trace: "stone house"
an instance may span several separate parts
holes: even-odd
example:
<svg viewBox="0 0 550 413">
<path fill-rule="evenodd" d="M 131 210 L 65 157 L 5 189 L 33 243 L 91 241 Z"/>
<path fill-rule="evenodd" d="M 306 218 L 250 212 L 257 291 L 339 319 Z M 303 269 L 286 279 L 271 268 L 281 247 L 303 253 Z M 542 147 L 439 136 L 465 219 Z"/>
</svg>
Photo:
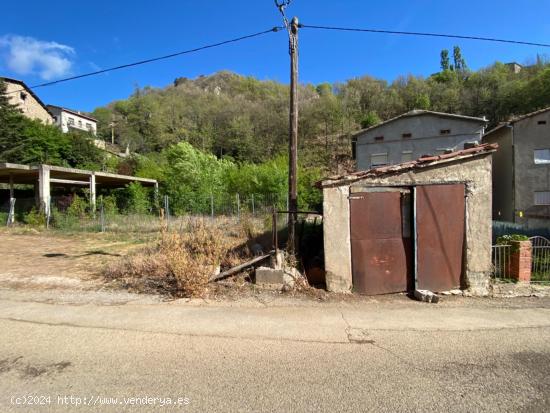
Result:
<svg viewBox="0 0 550 413">
<path fill-rule="evenodd" d="M 472 294 L 487 295 L 492 268 L 491 255 L 492 226 L 491 221 L 491 156 L 499 145 L 481 145 L 447 154 L 426 157 L 392 166 L 379 167 L 343 176 L 328 178 L 317 184 L 323 191 L 323 212 L 324 254 L 327 290 L 337 292 L 354 291 L 369 295 L 410 291 L 424 289 L 438 292 L 456 289 L 468 289 Z"/>
<path fill-rule="evenodd" d="M 23 82 L 19 80 L 4 77 L 0 77 L 0 81 L 3 81 L 6 86 L 6 93 L 11 103 L 19 108 L 23 115 L 31 119 L 39 120 L 46 124 L 53 124 L 54 120 L 52 114 L 47 107 L 33 91 Z"/>
<path fill-rule="evenodd" d="M 497 220 L 520 223 L 524 223 L 533 227 L 548 226 L 550 217 L 550 107 L 521 116 L 501 124 L 484 135 L 483 142 L 488 143 L 498 143 L 499 151 L 493 156 L 493 218 Z"/>
<path fill-rule="evenodd" d="M 89 132 L 95 136 L 97 132 L 97 120 L 90 116 L 81 112 L 53 105 L 48 105 L 48 108 L 53 115 L 55 120 L 55 124 L 65 133 L 72 129 Z"/>
<path fill-rule="evenodd" d="M 425 155 L 436 155 L 462 148 L 465 142 L 481 141 L 487 122 L 484 118 L 473 117 L 423 110 L 413 110 L 358 132 L 352 137 L 355 147 L 357 166 L 357 171 L 366 170 L 380 166 L 396 164 L 413 160 Z"/>
</svg>

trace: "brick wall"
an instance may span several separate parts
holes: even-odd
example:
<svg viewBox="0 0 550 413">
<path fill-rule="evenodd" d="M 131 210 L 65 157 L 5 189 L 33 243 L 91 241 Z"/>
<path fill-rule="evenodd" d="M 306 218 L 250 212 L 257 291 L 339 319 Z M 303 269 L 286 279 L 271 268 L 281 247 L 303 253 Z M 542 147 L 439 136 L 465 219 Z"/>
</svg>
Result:
<svg viewBox="0 0 550 413">
<path fill-rule="evenodd" d="M 532 247 L 530 241 L 512 241 L 512 249 L 510 267 L 510 277 L 518 281 L 530 282 L 532 262 Z"/>
</svg>

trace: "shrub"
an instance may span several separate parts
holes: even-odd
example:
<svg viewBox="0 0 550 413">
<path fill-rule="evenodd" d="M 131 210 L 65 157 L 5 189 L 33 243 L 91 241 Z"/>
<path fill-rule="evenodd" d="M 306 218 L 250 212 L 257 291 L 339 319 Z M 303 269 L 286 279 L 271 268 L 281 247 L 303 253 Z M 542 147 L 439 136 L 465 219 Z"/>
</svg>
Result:
<svg viewBox="0 0 550 413">
<path fill-rule="evenodd" d="M 31 210 L 24 218 L 25 223 L 31 226 L 36 227 L 42 227 L 46 225 L 46 217 L 44 213 L 40 211 L 38 211 L 34 206 Z"/>
<path fill-rule="evenodd" d="M 67 216 L 74 218 L 85 218 L 87 214 L 87 210 L 89 205 L 87 201 L 75 194 L 71 203 L 66 212 Z"/>
<path fill-rule="evenodd" d="M 127 212 L 137 214 L 144 214 L 148 212 L 150 207 L 147 190 L 141 185 L 139 183 L 133 182 L 128 185 L 126 189 L 128 198 L 127 199 Z"/>
<path fill-rule="evenodd" d="M 511 234 L 509 235 L 505 235 L 498 237 L 496 241 L 497 245 L 508 245 L 513 241 L 526 241 L 530 239 L 527 236 L 519 234 Z"/>
<path fill-rule="evenodd" d="M 157 244 L 152 248 L 148 248 L 123 259 L 105 270 L 105 275 L 109 278 L 126 280 L 127 284 L 149 289 L 153 288 L 176 296 L 193 297 L 201 297 L 205 295 L 209 279 L 227 257 L 232 246 L 221 229 L 207 226 L 204 221 L 200 220 L 189 225 L 184 232 L 173 233 L 163 232 Z"/>
</svg>

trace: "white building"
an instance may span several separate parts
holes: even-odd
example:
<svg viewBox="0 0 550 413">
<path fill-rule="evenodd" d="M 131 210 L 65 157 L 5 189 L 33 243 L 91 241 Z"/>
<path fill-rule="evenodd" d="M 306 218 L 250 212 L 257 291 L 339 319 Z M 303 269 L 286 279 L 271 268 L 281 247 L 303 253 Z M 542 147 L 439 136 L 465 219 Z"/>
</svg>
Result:
<svg viewBox="0 0 550 413">
<path fill-rule="evenodd" d="M 55 123 L 65 134 L 71 129 L 90 132 L 95 136 L 97 132 L 97 120 L 79 111 L 75 111 L 61 107 L 52 105 L 48 105 L 48 108 L 54 117 Z"/>
</svg>

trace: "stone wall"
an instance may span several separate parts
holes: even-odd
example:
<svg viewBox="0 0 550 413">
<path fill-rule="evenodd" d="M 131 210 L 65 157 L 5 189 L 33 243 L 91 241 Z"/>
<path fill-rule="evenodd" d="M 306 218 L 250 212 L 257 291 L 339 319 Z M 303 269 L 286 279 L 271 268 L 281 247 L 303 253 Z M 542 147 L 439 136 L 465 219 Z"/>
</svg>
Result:
<svg viewBox="0 0 550 413">
<path fill-rule="evenodd" d="M 10 102 L 18 107 L 27 118 L 39 120 L 46 124 L 53 124 L 53 119 L 51 115 L 35 98 L 28 90 L 22 90 L 22 85 L 8 81 L 5 81 L 6 87 L 6 92 L 10 98 Z"/>
<path fill-rule="evenodd" d="M 491 153 L 486 153 L 473 157 L 439 164 L 425 169 L 410 171 L 390 176 L 363 179 L 354 183 L 324 188 L 324 235 L 326 280 L 328 291 L 343 292 L 351 291 L 352 284 L 349 196 L 349 192 L 361 192 L 361 187 L 390 186 L 410 186 L 426 184 L 465 183 L 466 189 L 465 272 L 464 277 L 465 285 L 473 295 L 487 295 L 492 270 L 491 255 L 491 239 L 492 233 L 491 206 Z"/>
</svg>

